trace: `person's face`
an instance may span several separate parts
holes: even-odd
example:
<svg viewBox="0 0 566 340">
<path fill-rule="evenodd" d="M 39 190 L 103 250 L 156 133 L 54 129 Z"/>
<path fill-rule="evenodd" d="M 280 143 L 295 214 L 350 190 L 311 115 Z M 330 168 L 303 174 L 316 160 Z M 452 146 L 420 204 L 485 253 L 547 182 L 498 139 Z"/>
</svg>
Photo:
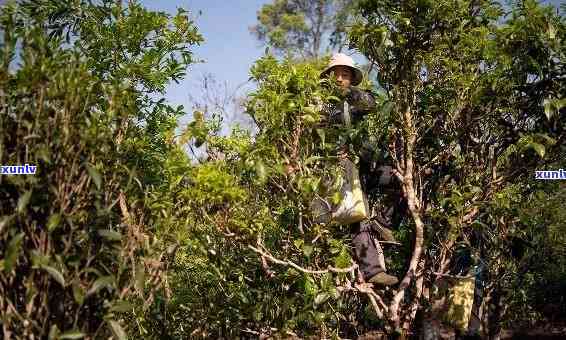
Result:
<svg viewBox="0 0 566 340">
<path fill-rule="evenodd" d="M 334 67 L 332 71 L 337 80 L 338 85 L 342 88 L 346 88 L 350 86 L 352 82 L 353 78 L 352 70 L 349 67 L 340 65 L 335 67 Z"/>
</svg>

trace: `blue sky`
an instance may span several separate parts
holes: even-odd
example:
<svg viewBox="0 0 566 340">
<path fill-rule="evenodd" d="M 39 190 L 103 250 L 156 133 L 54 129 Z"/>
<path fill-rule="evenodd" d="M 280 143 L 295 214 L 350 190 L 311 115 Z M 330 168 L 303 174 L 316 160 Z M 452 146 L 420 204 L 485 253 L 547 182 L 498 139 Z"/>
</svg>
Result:
<svg viewBox="0 0 566 340">
<path fill-rule="evenodd" d="M 186 78 L 178 84 L 173 83 L 168 87 L 166 97 L 172 104 L 183 105 L 187 112 L 191 112 L 191 103 L 189 99 L 189 93 L 197 97 L 200 93 L 202 75 L 210 73 L 220 82 L 226 82 L 228 89 L 233 90 L 249 78 L 249 70 L 254 61 L 263 55 L 264 49 L 260 44 L 249 32 L 248 28 L 257 22 L 256 14 L 263 4 L 270 0 L 200 0 L 142 0 L 143 5 L 151 9 L 176 13 L 176 8 L 181 7 L 190 11 L 200 32 L 205 40 L 202 45 L 194 49 L 196 59 L 203 59 L 205 63 L 198 63 L 189 68 Z M 187 123 L 185 118 L 182 123 Z"/>
</svg>

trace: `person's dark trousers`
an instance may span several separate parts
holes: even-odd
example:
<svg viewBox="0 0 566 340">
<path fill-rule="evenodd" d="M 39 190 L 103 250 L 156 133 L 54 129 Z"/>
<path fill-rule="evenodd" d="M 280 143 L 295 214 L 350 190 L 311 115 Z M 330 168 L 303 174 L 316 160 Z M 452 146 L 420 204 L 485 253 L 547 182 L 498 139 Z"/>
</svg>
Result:
<svg viewBox="0 0 566 340">
<path fill-rule="evenodd" d="M 386 271 L 382 250 L 378 243 L 372 237 L 371 231 L 372 229 L 371 224 L 366 221 L 351 224 L 352 238 L 352 243 L 353 243 L 356 260 L 366 281 L 378 273 Z"/>
</svg>

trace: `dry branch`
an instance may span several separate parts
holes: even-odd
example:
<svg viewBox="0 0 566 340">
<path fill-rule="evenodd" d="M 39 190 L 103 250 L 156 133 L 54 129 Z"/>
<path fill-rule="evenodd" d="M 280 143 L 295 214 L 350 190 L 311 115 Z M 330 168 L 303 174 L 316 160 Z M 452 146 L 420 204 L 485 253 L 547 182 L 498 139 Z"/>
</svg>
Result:
<svg viewBox="0 0 566 340">
<path fill-rule="evenodd" d="M 437 272 L 433 272 L 434 275 L 441 277 L 445 277 L 455 279 L 469 279 L 475 277 L 473 274 L 464 276 L 457 275 L 453 275 Z"/>
<path fill-rule="evenodd" d="M 274 257 L 265 251 L 259 249 L 248 244 L 248 248 L 249 248 L 271 262 L 278 264 L 292 267 L 296 269 L 301 272 L 311 274 L 322 274 L 330 272 L 339 273 L 348 273 L 354 271 L 359 266 L 354 262 L 350 267 L 344 268 L 337 268 L 330 266 L 323 270 L 313 270 L 304 268 L 298 265 L 291 261 L 287 260 L 281 260 Z"/>
<path fill-rule="evenodd" d="M 257 248 L 250 245 L 248 245 L 249 248 L 261 256 L 262 262 L 265 266 L 265 261 L 268 260 L 274 263 L 292 267 L 304 273 L 313 274 L 322 274 L 330 272 L 339 273 L 353 273 L 359 266 L 354 262 L 349 268 L 337 268 L 329 266 L 324 270 L 312 270 L 304 268 L 288 260 L 281 260 L 274 257 L 266 251 Z M 350 281 L 346 279 L 346 285 L 337 287 L 337 290 L 341 292 L 351 290 L 357 291 L 367 295 L 378 318 L 382 319 L 385 311 L 387 314 L 388 308 L 379 295 L 372 289 L 372 285 L 368 283 L 359 283 L 352 287 Z"/>
<path fill-rule="evenodd" d="M 380 319 L 383 318 L 383 313 L 381 309 L 377 304 L 375 296 L 377 296 L 373 290 L 374 289 L 363 287 L 359 287 L 362 285 L 356 285 L 356 289 L 362 293 L 363 293 L 367 294 L 369 298 L 373 308 L 376 313 L 376 314 Z"/>
</svg>

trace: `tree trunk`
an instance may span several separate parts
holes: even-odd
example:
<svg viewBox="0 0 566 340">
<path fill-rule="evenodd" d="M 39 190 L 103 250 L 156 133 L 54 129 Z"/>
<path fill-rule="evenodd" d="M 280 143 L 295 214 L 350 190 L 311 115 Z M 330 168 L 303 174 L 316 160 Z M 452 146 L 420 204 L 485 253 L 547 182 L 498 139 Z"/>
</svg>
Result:
<svg viewBox="0 0 566 340">
<path fill-rule="evenodd" d="M 404 154 L 402 159 L 397 162 L 396 166 L 401 177 L 403 192 L 406 198 L 409 211 L 415 225 L 415 239 L 413 251 L 406 273 L 400 284 L 399 288 L 395 294 L 389 307 L 390 315 L 390 320 L 395 329 L 399 329 L 400 323 L 399 306 L 411 281 L 416 275 L 418 265 L 423 251 L 424 231 L 424 225 L 422 221 L 420 209 L 421 203 L 417 194 L 414 179 L 415 167 L 413 161 L 414 152 L 416 141 L 416 131 L 412 113 L 412 109 L 416 101 L 413 87 L 407 86 L 403 89 L 400 97 L 403 99 L 402 110 L 402 116 L 404 148 Z"/>
</svg>

